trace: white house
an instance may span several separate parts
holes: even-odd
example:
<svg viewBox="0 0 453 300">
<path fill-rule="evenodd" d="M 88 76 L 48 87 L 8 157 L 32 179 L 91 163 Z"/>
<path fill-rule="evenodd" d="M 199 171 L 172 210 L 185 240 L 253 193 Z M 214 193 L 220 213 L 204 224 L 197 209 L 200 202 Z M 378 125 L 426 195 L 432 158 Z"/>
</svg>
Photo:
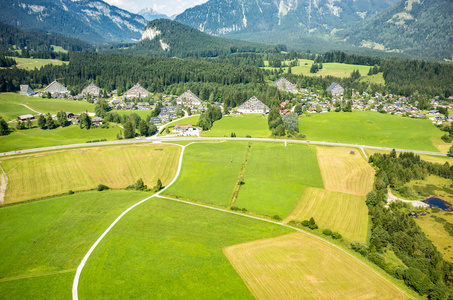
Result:
<svg viewBox="0 0 453 300">
<path fill-rule="evenodd" d="M 173 132 L 174 132 L 182 136 L 199 136 L 200 134 L 200 130 L 190 124 L 186 125 L 179 125 L 179 124 L 175 126 Z"/>
<path fill-rule="evenodd" d="M 267 106 L 262 102 L 254 96 L 248 100 L 244 103 L 238 107 L 237 111 L 241 113 L 264 113 L 269 112 L 269 107 Z"/>
</svg>

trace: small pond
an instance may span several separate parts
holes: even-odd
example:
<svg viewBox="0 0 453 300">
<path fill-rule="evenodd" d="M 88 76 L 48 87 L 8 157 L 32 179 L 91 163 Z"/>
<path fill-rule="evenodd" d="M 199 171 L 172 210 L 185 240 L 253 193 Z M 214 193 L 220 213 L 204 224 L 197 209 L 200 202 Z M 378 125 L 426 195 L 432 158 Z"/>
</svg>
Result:
<svg viewBox="0 0 453 300">
<path fill-rule="evenodd" d="M 435 197 L 431 197 L 422 202 L 429 204 L 431 208 L 432 207 L 437 207 L 443 210 L 449 210 L 451 209 L 451 205 L 446 201 L 442 199 Z"/>
</svg>

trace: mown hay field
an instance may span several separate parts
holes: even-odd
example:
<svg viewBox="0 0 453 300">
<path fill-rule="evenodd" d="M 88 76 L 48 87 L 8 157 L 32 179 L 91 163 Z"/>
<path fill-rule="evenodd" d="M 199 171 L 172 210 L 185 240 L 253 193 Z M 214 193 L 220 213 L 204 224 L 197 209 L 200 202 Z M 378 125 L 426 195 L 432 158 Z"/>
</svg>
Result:
<svg viewBox="0 0 453 300">
<path fill-rule="evenodd" d="M 227 206 L 232 196 L 242 164 L 244 161 L 247 149 L 247 142 L 239 141 L 228 142 L 218 143 L 196 143 L 189 146 L 185 149 L 181 173 L 177 180 L 170 188 L 165 191 L 166 194 L 186 199 Z"/>
<path fill-rule="evenodd" d="M 141 178 L 151 189 L 156 183 L 159 177 L 164 185 L 168 184 L 174 177 L 176 173 L 180 151 L 180 147 L 171 145 L 134 145 L 129 146 L 98 147 L 51 152 L 1 159 L 1 164 L 8 177 L 8 185 L 5 198 L 5 203 L 12 203 L 65 193 L 71 190 L 75 191 L 95 188 L 99 184 L 103 184 L 113 188 L 124 188 Z"/>
<path fill-rule="evenodd" d="M 103 191 L 101 192 L 88 192 L 6 207 L 0 208 L 0 250 L 2 254 L 2 262 L 0 266 L 0 299 L 71 299 L 71 289 L 76 269 L 85 254 L 106 228 L 128 207 L 149 196 L 150 193 L 130 191 Z"/>
<path fill-rule="evenodd" d="M 271 216 L 278 215 L 282 218 L 286 217 L 291 211 L 297 202 L 304 187 L 323 187 L 323 182 L 316 155 L 316 149 L 308 146 L 296 144 L 273 143 L 265 142 L 253 142 L 251 146 L 251 151 L 245 169 L 243 176 L 243 184 L 240 188 L 238 197 L 236 201 L 235 205 L 241 208 L 246 208 L 247 210 Z"/>
<path fill-rule="evenodd" d="M 254 138 L 267 138 L 272 134 L 268 128 L 267 117 L 262 116 L 262 114 L 245 114 L 243 115 L 232 115 L 224 117 L 220 120 L 215 122 L 212 127 L 210 131 L 206 131 L 202 133 L 202 136 L 207 137 L 230 137 L 231 133 L 235 133 L 237 137 L 245 137 L 250 136 Z"/>
<path fill-rule="evenodd" d="M 431 138 L 440 138 L 444 133 L 434 126 L 430 120 L 424 119 L 414 119 L 375 112 L 353 111 L 352 113 L 336 112 L 321 114 L 311 114 L 307 117 L 301 117 L 299 120 L 299 126 L 300 132 L 306 135 L 308 140 L 335 142 L 382 147 L 439 152 L 433 143 Z"/>
<path fill-rule="evenodd" d="M 365 196 L 369 192 L 372 190 L 372 186 L 374 179 L 374 170 L 362 156 L 361 150 L 357 149 L 341 147 L 317 147 L 317 154 L 322 176 L 326 190 Z"/>
<path fill-rule="evenodd" d="M 294 233 L 286 235 L 233 246 L 224 249 L 225 254 L 256 299 L 405 299 L 410 298 L 385 279 L 378 275 L 369 267 L 335 247 L 319 239 L 300 233 Z"/>
<path fill-rule="evenodd" d="M 47 65 L 51 64 L 56 66 L 65 64 L 69 64 L 66 62 L 54 59 L 47 59 L 27 58 L 23 58 L 13 57 L 14 61 L 15 59 L 17 63 L 17 68 L 21 69 L 32 70 L 36 68 L 38 69 L 46 65 Z"/>
<path fill-rule="evenodd" d="M 274 237 L 292 232 L 294 230 L 273 224 L 235 215 L 158 198 L 154 198 L 138 206 L 133 210 L 115 226 L 93 252 L 81 275 L 79 289 L 79 298 L 85 299 L 254 299 L 244 283 L 223 253 L 222 248 L 258 239 Z"/>
<path fill-rule="evenodd" d="M 330 229 L 333 231 L 337 231 L 348 240 L 355 241 L 366 242 L 368 227 L 368 210 L 366 205 L 364 196 L 355 195 L 329 191 L 317 188 L 306 188 L 302 193 L 297 204 L 288 216 L 284 222 L 288 222 L 292 220 L 299 221 L 308 220 L 312 217 L 321 229 Z"/>
</svg>

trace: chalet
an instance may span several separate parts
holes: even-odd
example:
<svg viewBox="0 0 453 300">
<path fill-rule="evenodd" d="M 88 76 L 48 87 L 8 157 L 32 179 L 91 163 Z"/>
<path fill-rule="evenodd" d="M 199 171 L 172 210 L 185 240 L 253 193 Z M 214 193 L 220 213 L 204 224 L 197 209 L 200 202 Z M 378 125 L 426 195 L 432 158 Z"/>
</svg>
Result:
<svg viewBox="0 0 453 300">
<path fill-rule="evenodd" d="M 160 118 L 156 117 L 152 117 L 150 120 L 150 124 L 151 123 L 157 126 L 162 124 Z"/>
<path fill-rule="evenodd" d="M 74 114 L 70 112 L 65 112 L 66 116 L 67 119 L 71 119 L 74 118 Z"/>
<path fill-rule="evenodd" d="M 197 106 L 202 104 L 202 100 L 200 99 L 194 94 L 189 90 L 185 92 L 176 99 L 176 101 L 178 105 L 193 106 Z"/>
<path fill-rule="evenodd" d="M 18 120 L 21 121 L 27 121 L 27 119 L 33 120 L 34 118 L 35 117 L 31 114 L 24 114 L 26 115 L 22 115 L 18 117 Z"/>
<path fill-rule="evenodd" d="M 138 83 L 135 85 L 130 89 L 128 91 L 124 93 L 124 97 L 127 98 L 142 98 L 147 96 L 151 93 L 144 88 Z"/>
<path fill-rule="evenodd" d="M 69 93 L 66 87 L 59 83 L 55 80 L 44 89 L 44 92 L 48 92 L 53 95 L 62 94 L 67 94 Z"/>
<path fill-rule="evenodd" d="M 344 93 L 344 88 L 339 84 L 334 82 L 327 88 L 327 92 L 331 92 L 332 95 L 335 96 L 343 95 Z"/>
<path fill-rule="evenodd" d="M 267 106 L 262 102 L 254 96 L 248 100 L 244 103 L 238 107 L 238 111 L 242 113 L 264 113 L 269 111 L 269 107 Z"/>
<path fill-rule="evenodd" d="M 99 125 L 101 125 L 103 120 L 101 117 L 93 117 L 91 120 L 92 124 Z"/>
<path fill-rule="evenodd" d="M 35 93 L 32 88 L 28 85 L 20 85 L 20 94 L 23 95 L 31 96 L 35 94 Z"/>
<path fill-rule="evenodd" d="M 190 124 L 186 125 L 179 125 L 179 124 L 175 126 L 173 132 L 175 132 L 182 136 L 199 136 L 199 129 L 195 127 Z"/>
<path fill-rule="evenodd" d="M 86 87 L 82 90 L 82 94 L 91 94 L 93 96 L 99 96 L 101 89 L 92 82 Z"/>
<path fill-rule="evenodd" d="M 279 90 L 283 91 L 292 92 L 297 92 L 297 90 L 295 86 L 289 81 L 284 77 L 281 78 L 273 83 L 272 86 L 276 86 Z"/>
</svg>

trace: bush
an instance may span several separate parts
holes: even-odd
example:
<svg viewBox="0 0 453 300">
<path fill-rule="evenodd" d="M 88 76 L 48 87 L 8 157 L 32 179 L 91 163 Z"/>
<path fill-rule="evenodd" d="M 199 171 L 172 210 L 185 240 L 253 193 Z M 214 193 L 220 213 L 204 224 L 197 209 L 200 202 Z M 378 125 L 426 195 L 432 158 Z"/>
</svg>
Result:
<svg viewBox="0 0 453 300">
<path fill-rule="evenodd" d="M 247 212 L 247 209 L 246 208 L 242 208 L 242 212 Z"/>
<path fill-rule="evenodd" d="M 356 252 L 360 253 L 362 256 L 366 256 L 368 253 L 368 249 L 366 245 L 356 241 L 353 241 L 351 244 L 351 248 Z"/>
<path fill-rule="evenodd" d="M 301 222 L 301 225 L 305 227 L 308 227 L 309 225 L 309 221 L 307 220 L 305 220 Z"/>
<path fill-rule="evenodd" d="M 332 231 L 329 229 L 324 229 L 323 232 L 324 235 L 331 236 L 332 235 Z"/>
<path fill-rule="evenodd" d="M 272 218 L 278 221 L 281 221 L 282 220 L 280 216 L 276 215 L 275 214 Z"/>
<path fill-rule="evenodd" d="M 74 194 L 74 191 L 70 190 L 68 192 L 69 196 L 70 195 Z"/>
<path fill-rule="evenodd" d="M 109 188 L 108 186 L 101 184 L 100 183 L 97 187 L 97 191 L 99 191 L 108 190 Z"/>
<path fill-rule="evenodd" d="M 436 207 L 434 207 L 431 209 L 432 213 L 439 213 L 441 211 L 440 208 Z"/>
<path fill-rule="evenodd" d="M 429 291 L 433 286 L 433 284 L 429 278 L 427 274 L 424 273 L 420 270 L 416 268 L 411 267 L 407 269 L 406 270 L 404 274 L 404 280 L 405 284 L 415 289 L 422 296 L 428 293 Z"/>
<path fill-rule="evenodd" d="M 448 134 L 444 134 L 441 138 L 444 142 L 449 143 L 451 143 L 453 139 L 453 137 L 452 136 Z"/>
<path fill-rule="evenodd" d="M 235 206 L 231 206 L 231 208 L 230 209 L 234 211 L 240 211 L 241 209 L 239 207 Z"/>
<path fill-rule="evenodd" d="M 400 267 L 398 267 L 394 269 L 392 273 L 392 276 L 396 278 L 397 279 L 403 279 L 405 271 L 406 270 Z"/>
<path fill-rule="evenodd" d="M 308 227 L 313 230 L 318 229 L 318 225 L 315 222 L 314 218 L 312 216 L 309 221 L 309 223 Z"/>
<path fill-rule="evenodd" d="M 333 238 L 336 239 L 341 239 L 342 237 L 342 235 L 337 232 L 333 232 L 332 235 Z"/>
<path fill-rule="evenodd" d="M 250 135 L 246 135 L 246 138 L 251 138 L 251 136 Z"/>
</svg>

